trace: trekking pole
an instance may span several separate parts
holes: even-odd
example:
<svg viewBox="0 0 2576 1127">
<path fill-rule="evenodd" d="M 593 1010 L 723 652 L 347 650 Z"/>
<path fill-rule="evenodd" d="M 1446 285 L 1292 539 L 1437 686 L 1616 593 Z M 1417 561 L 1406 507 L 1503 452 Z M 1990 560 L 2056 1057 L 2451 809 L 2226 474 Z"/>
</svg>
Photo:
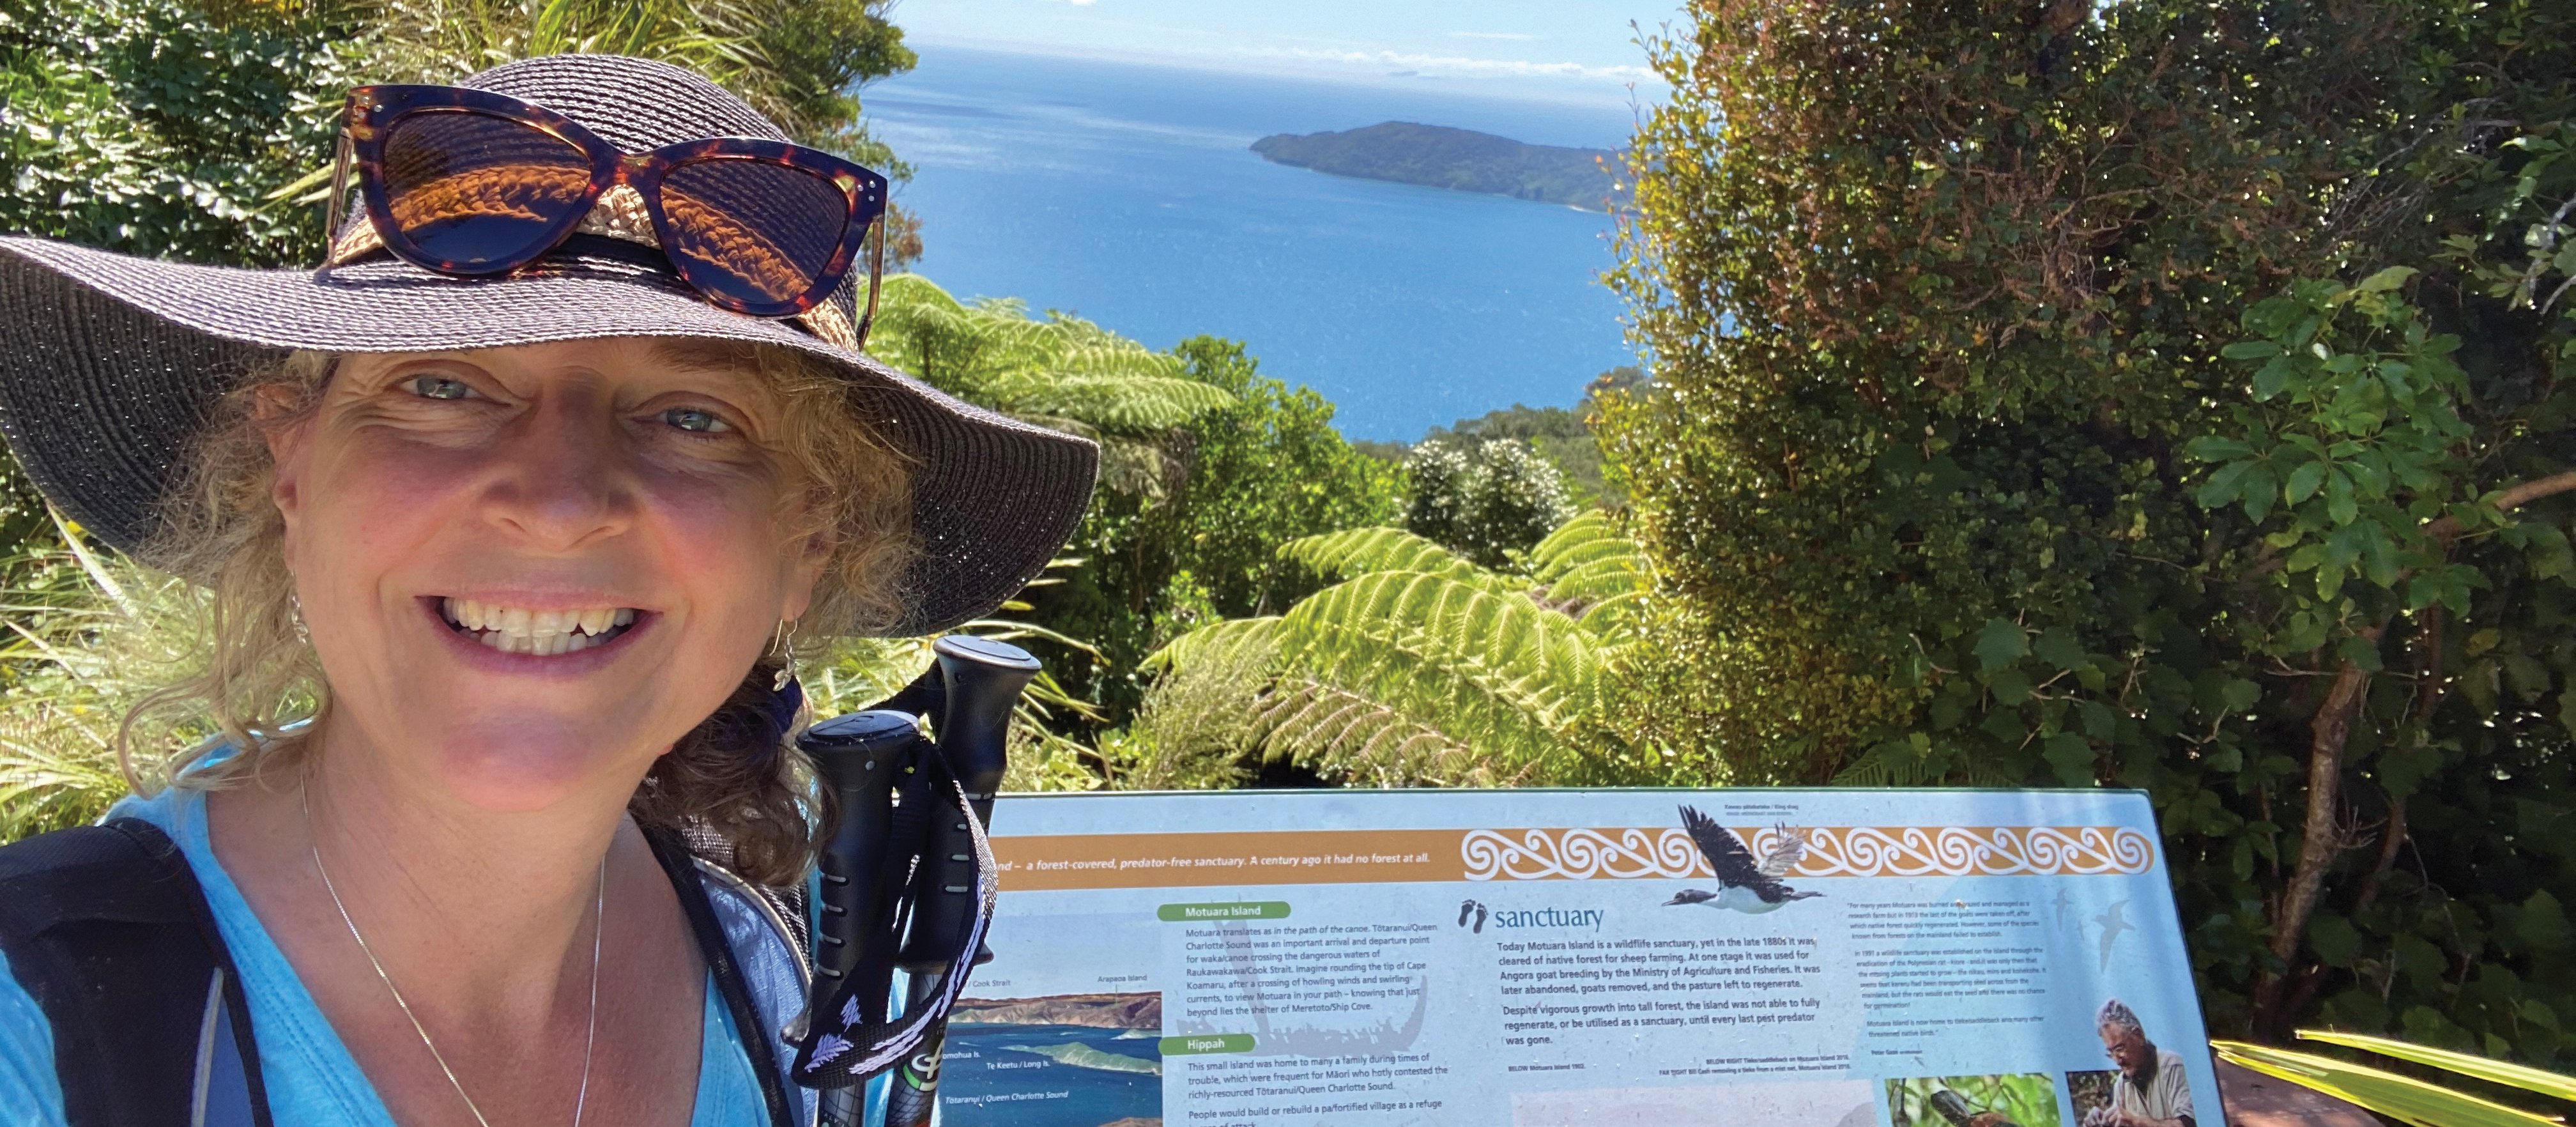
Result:
<svg viewBox="0 0 2576 1127">
<path fill-rule="evenodd" d="M 923 736 L 916 716 L 898 711 L 878 710 L 848 714 L 812 726 L 798 738 L 798 746 L 814 761 L 825 788 L 833 795 L 838 815 L 835 833 L 816 861 L 819 874 L 818 919 L 813 938 L 814 974 L 807 1012 L 809 1016 L 828 1004 L 846 977 L 856 971 L 866 936 L 887 926 L 880 886 L 891 825 L 891 798 L 898 771 Z M 825 1127 L 857 1127 L 863 1112 L 865 1085 L 821 1091 L 820 1120 Z M 803 1040 L 804 1029 L 790 1030 L 790 1040 Z"/>
<path fill-rule="evenodd" d="M 936 750 L 962 788 L 975 822 L 989 826 L 993 799 L 1007 768 L 1007 726 L 1022 692 L 1039 671 L 1040 663 L 1017 646 L 956 634 L 935 643 L 943 692 L 934 722 Z M 908 1008 L 926 1003 L 965 940 L 974 910 L 973 829 L 947 810 L 933 822 L 914 881 L 916 907 L 909 932 L 896 960 L 910 981 Z M 944 1018 L 924 1039 L 912 1058 L 897 1070 L 888 1088 L 884 1127 L 924 1127 L 933 1117 L 945 1030 Z M 969 965 L 980 965 L 993 957 L 989 947 L 979 945 Z"/>
</svg>

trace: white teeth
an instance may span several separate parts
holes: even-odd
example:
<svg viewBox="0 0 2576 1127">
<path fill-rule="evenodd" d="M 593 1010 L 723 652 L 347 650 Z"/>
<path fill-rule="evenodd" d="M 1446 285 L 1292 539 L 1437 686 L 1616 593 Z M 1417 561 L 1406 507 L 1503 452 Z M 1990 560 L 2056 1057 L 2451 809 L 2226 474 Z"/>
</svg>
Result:
<svg viewBox="0 0 2576 1127">
<path fill-rule="evenodd" d="M 635 623 L 638 614 L 633 608 L 597 607 L 574 610 L 532 610 L 487 604 L 471 599 L 445 598 L 441 608 L 446 619 L 474 636 L 483 645 L 503 652 L 548 656 L 570 653 L 607 643 L 607 634 Z"/>
</svg>

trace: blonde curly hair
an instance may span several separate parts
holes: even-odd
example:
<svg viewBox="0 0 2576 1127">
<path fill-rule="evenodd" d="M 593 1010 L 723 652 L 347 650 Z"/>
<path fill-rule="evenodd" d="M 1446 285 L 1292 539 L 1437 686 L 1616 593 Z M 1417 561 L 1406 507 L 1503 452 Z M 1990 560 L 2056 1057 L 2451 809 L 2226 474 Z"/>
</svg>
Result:
<svg viewBox="0 0 2576 1127">
<path fill-rule="evenodd" d="M 299 719 L 323 717 L 332 706 L 328 682 L 298 620 L 292 577 L 283 563 L 285 521 L 270 497 L 274 468 L 266 435 L 309 415 L 337 366 L 337 355 L 301 351 L 247 373 L 221 401 L 194 446 L 185 480 L 166 501 L 161 532 L 141 554 L 145 562 L 205 587 L 185 674 L 143 697 L 123 720 L 118 749 L 127 778 L 141 794 L 166 784 L 215 790 L 297 765 L 308 743 L 284 728 Z M 859 386 L 824 360 L 782 347 L 691 340 L 692 359 L 730 364 L 760 375 L 781 405 L 771 451 L 805 481 L 804 534 L 826 534 L 832 550 L 798 634 L 810 649 L 839 634 L 872 632 L 901 619 L 907 593 L 900 587 L 912 558 L 909 460 L 868 423 Z M 777 886 L 801 880 L 821 831 L 809 765 L 766 717 L 779 656 L 765 653 L 724 704 L 656 761 L 628 805 L 638 823 L 724 842 L 730 866 L 748 879 Z M 212 725 L 221 738 L 177 753 L 142 753 L 136 735 L 174 722 Z"/>
</svg>

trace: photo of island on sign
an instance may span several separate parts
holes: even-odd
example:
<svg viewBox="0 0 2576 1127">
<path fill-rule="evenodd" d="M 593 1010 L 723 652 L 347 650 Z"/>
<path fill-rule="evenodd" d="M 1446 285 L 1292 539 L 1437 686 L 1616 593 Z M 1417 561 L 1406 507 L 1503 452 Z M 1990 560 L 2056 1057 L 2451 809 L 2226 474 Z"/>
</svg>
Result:
<svg viewBox="0 0 2576 1127">
<path fill-rule="evenodd" d="M 1153 1127 L 1162 1119 L 1162 998 L 1157 991 L 960 1000 L 953 1011 L 942 1083 L 943 1121 L 953 1127 L 1008 1124 L 1012 1127 Z"/>
</svg>

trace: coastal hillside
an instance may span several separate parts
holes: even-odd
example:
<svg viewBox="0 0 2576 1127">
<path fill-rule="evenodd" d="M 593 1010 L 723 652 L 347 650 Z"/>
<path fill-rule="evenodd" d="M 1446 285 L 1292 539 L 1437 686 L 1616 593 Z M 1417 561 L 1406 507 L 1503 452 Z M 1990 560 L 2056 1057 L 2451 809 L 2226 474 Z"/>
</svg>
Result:
<svg viewBox="0 0 2576 1127">
<path fill-rule="evenodd" d="M 962 1024 L 1065 1025 L 1099 1028 L 1159 1031 L 1163 1022 L 1159 992 L 1064 995 L 1006 999 L 961 998 L 952 1010 L 952 1021 Z"/>
<path fill-rule="evenodd" d="M 1259 139 L 1250 148 L 1272 162 L 1339 175 L 1506 196 L 1605 212 L 1622 195 L 1605 161 L 1615 164 L 1616 155 L 1606 150 L 1535 145 L 1472 130 L 1403 122 L 1387 122 L 1354 130 L 1297 135 L 1280 133 Z"/>
</svg>

